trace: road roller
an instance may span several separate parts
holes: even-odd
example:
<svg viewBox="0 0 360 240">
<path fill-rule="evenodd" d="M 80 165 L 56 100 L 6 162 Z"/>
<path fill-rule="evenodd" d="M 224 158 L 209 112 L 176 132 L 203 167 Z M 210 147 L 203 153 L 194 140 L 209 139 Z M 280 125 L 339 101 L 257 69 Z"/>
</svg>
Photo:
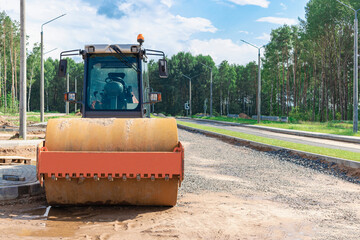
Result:
<svg viewBox="0 0 360 240">
<path fill-rule="evenodd" d="M 37 159 L 37 175 L 41 185 L 45 190 L 46 198 L 49 205 L 131 205 L 174 206 L 177 201 L 177 195 L 178 189 L 184 177 L 184 149 L 178 139 L 177 125 L 175 118 L 150 118 L 150 105 L 161 101 L 161 93 L 150 91 L 148 70 L 147 66 L 148 56 L 159 56 L 159 77 L 168 78 L 167 64 L 164 52 L 156 50 L 145 49 L 142 44 L 144 40 L 143 36 L 139 34 L 137 44 L 107 44 L 86 45 L 84 49 L 79 49 L 61 52 L 58 75 L 63 78 L 67 73 L 67 56 L 81 55 L 84 61 L 84 84 L 83 99 L 79 102 L 75 92 L 65 92 L 64 97 L 67 102 L 81 104 L 82 118 L 49 119 L 46 130 L 45 141 L 38 146 Z"/>
</svg>

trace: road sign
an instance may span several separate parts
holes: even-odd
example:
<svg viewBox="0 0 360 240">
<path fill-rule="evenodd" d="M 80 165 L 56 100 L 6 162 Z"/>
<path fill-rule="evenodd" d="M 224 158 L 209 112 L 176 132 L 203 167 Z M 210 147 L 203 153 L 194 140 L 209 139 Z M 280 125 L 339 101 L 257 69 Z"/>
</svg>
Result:
<svg viewBox="0 0 360 240">
<path fill-rule="evenodd" d="M 190 108 L 189 107 L 189 103 L 187 101 L 184 106 L 185 110 L 189 110 Z"/>
</svg>

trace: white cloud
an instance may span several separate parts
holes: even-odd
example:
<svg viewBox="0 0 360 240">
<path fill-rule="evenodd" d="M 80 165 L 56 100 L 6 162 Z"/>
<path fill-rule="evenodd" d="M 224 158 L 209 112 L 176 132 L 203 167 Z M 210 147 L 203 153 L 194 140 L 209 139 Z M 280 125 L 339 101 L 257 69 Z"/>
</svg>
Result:
<svg viewBox="0 0 360 240">
<path fill-rule="evenodd" d="M 249 32 L 248 31 L 244 31 L 240 30 L 239 33 L 249 34 Z"/>
<path fill-rule="evenodd" d="M 283 25 L 284 24 L 290 25 L 294 25 L 298 23 L 296 19 L 285 18 L 277 17 L 262 17 L 262 18 L 255 20 L 258 22 L 267 22 L 275 24 Z"/>
<path fill-rule="evenodd" d="M 209 55 L 212 57 L 216 64 L 220 64 L 223 60 L 227 60 L 230 63 L 241 64 L 245 65 L 250 61 L 256 61 L 257 57 L 257 49 L 253 47 L 246 44 L 239 45 L 235 44 L 232 40 L 228 39 L 214 39 L 206 40 L 202 41 L 202 40 L 195 39 L 195 40 L 190 41 L 190 45 L 188 51 L 192 52 L 195 56 L 200 54 L 205 55 Z"/>
<path fill-rule="evenodd" d="M 173 0 L 161 0 L 161 4 L 162 3 L 169 7 L 170 8 L 173 4 Z"/>
<path fill-rule="evenodd" d="M 280 7 L 281 6 L 283 10 L 287 10 L 287 6 L 283 3 L 280 3 Z"/>
<path fill-rule="evenodd" d="M 217 30 L 208 19 L 197 17 L 189 18 L 171 14 L 168 10 L 172 3 L 172 0 L 164 0 L 160 3 L 155 0 L 128 0 L 119 5 L 119 9 L 126 15 L 119 19 L 109 18 L 103 15 L 99 15 L 96 8 L 84 0 L 47 0 L 45 5 L 42 0 L 26 0 L 26 29 L 30 44 L 29 48 L 31 48 L 35 42 L 40 42 L 40 28 L 43 23 L 63 13 L 67 13 L 67 15 L 59 19 L 44 26 L 44 41 L 45 51 L 57 48 L 59 49 L 46 55 L 55 58 L 59 58 L 59 53 L 65 50 L 83 48 L 84 44 L 99 43 L 136 43 L 136 38 L 137 34 L 142 33 L 145 38 L 145 47 L 162 50 L 169 56 L 183 50 L 187 49 L 190 40 L 194 34 L 202 32 L 215 33 Z M 19 20 L 19 1 L 7 0 L 2 0 L 1 8 L 7 12 L 13 19 Z"/>
<path fill-rule="evenodd" d="M 256 37 L 256 39 L 265 40 L 266 41 L 270 41 L 271 39 L 271 38 L 270 34 L 264 33 L 260 36 Z"/>
<path fill-rule="evenodd" d="M 267 8 L 269 6 L 270 2 L 266 0 L 227 0 L 229 1 L 236 4 L 241 5 L 254 5 L 259 6 L 265 8 Z"/>
</svg>

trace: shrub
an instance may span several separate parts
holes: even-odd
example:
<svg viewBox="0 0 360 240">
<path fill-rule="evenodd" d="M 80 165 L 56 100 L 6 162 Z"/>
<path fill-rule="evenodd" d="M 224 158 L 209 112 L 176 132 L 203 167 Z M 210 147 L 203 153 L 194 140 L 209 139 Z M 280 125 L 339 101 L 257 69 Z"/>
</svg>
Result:
<svg viewBox="0 0 360 240">
<path fill-rule="evenodd" d="M 335 117 L 336 119 L 336 120 L 340 121 L 341 119 L 341 113 L 339 112 L 337 112 Z"/>
</svg>

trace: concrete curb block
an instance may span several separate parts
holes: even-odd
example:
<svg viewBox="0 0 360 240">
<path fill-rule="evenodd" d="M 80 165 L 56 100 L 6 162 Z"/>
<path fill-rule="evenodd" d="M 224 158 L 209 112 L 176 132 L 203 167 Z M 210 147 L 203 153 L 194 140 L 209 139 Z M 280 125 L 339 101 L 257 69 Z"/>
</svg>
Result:
<svg viewBox="0 0 360 240">
<path fill-rule="evenodd" d="M 2 187 L 0 187 L 0 200 L 12 200 L 27 196 L 35 196 L 44 193 L 43 189 L 40 185 L 39 181 L 22 185 L 17 185 Z"/>
<path fill-rule="evenodd" d="M 262 151 L 271 151 L 286 150 L 291 154 L 296 155 L 310 159 L 315 160 L 323 160 L 327 162 L 334 163 L 347 167 L 356 169 L 360 168 L 360 162 L 344 159 L 338 158 L 317 154 L 281 147 L 261 143 L 230 136 L 221 134 L 213 132 L 195 128 L 190 127 L 178 124 L 178 128 L 192 132 L 201 133 L 211 137 L 219 138 L 228 142 L 233 143 L 239 143 L 250 148 Z"/>
<path fill-rule="evenodd" d="M 179 120 L 183 119 L 199 121 L 214 123 L 215 123 L 228 126 L 236 126 L 245 127 L 263 130 L 272 132 L 288 134 L 300 136 L 310 137 L 324 139 L 354 143 L 360 144 L 360 137 L 345 136 L 339 135 L 329 134 L 310 132 L 295 130 L 283 129 L 270 127 L 258 126 L 254 125 L 237 123 L 218 121 L 214 120 L 189 118 L 178 118 Z"/>
</svg>

